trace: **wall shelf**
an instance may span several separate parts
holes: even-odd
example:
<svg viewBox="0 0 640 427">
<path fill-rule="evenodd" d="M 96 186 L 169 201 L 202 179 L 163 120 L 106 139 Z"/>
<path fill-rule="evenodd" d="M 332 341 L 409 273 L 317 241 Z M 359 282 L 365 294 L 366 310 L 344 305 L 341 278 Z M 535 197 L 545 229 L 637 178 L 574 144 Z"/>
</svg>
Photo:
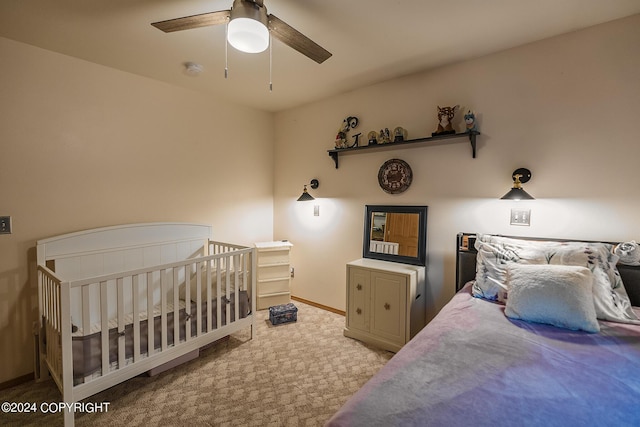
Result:
<svg viewBox="0 0 640 427">
<path fill-rule="evenodd" d="M 339 154 L 354 154 L 368 150 L 400 148 L 406 148 L 406 146 L 418 144 L 429 145 L 436 145 L 444 141 L 464 137 L 468 137 L 470 143 L 472 148 L 472 157 L 476 158 L 476 136 L 481 133 L 475 131 L 468 133 L 461 133 L 442 135 L 408 140 L 400 142 L 395 142 L 383 144 L 367 145 L 348 148 L 327 150 L 329 155 L 334 161 L 336 170 L 339 164 Z"/>
</svg>

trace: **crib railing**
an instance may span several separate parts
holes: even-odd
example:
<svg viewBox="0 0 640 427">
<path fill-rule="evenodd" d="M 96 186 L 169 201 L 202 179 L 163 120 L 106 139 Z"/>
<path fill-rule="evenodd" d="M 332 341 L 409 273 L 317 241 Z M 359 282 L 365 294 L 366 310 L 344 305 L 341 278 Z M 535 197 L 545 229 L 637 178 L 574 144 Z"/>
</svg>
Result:
<svg viewBox="0 0 640 427">
<path fill-rule="evenodd" d="M 241 327 L 253 325 L 251 316 L 255 311 L 255 282 L 252 278 L 255 260 L 253 248 L 210 241 L 207 255 L 153 267 L 148 267 L 81 280 L 65 281 L 44 265 L 38 266 L 41 329 L 40 336 L 40 356 L 66 399 L 77 401 L 105 388 L 103 378 L 112 377 L 115 384 L 192 351 L 228 334 L 222 327 L 236 323 Z M 97 333 L 100 337 L 100 368 L 98 373 L 78 379 L 76 374 L 74 387 L 74 363 L 72 349 L 72 334 L 79 331 L 84 335 Z M 72 292 L 80 292 L 81 319 L 71 319 L 71 296 Z M 240 316 L 242 292 L 249 296 L 249 317 Z M 97 304 L 100 317 L 96 323 L 91 307 Z M 134 347 L 132 357 L 127 356 L 127 342 Z M 160 341 L 156 343 L 157 321 L 159 317 Z M 117 334 L 115 352 L 112 335 L 115 327 Z M 73 395 L 67 395 L 69 386 L 75 389 Z M 143 341 L 144 331 L 147 337 L 147 346 Z M 92 382 L 100 382 L 100 386 L 92 386 Z"/>
</svg>

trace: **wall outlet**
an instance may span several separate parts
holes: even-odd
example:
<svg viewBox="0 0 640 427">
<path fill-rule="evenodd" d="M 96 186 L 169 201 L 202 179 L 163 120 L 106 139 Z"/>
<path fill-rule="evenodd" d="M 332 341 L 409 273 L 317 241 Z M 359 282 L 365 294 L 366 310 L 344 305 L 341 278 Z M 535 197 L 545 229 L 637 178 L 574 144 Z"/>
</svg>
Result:
<svg viewBox="0 0 640 427">
<path fill-rule="evenodd" d="M 511 209 L 510 222 L 511 225 L 530 226 L 530 210 L 525 210 Z"/>
<path fill-rule="evenodd" d="M 290 277 L 293 278 L 294 278 L 295 271 L 294 267 L 291 267 L 290 272 Z"/>
<path fill-rule="evenodd" d="M 11 217 L 9 216 L 0 216 L 0 234 L 11 234 L 12 232 L 11 221 Z"/>
</svg>

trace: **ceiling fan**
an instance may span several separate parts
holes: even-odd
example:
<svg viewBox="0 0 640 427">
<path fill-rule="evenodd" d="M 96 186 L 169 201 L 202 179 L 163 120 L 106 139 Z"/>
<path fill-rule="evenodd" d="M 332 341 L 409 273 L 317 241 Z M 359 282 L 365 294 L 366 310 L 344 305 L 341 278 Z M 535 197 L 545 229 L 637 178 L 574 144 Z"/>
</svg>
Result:
<svg viewBox="0 0 640 427">
<path fill-rule="evenodd" d="M 263 0 L 234 0 L 233 4 L 231 9 L 178 18 L 152 23 L 153 26 L 165 32 L 170 32 L 186 30 L 213 25 L 228 24 L 227 31 L 227 39 L 232 46 L 239 50 L 250 53 L 258 53 L 264 51 L 269 45 L 269 34 L 306 56 L 320 64 L 329 58 L 332 54 L 304 35 L 272 14 L 268 14 Z"/>
</svg>

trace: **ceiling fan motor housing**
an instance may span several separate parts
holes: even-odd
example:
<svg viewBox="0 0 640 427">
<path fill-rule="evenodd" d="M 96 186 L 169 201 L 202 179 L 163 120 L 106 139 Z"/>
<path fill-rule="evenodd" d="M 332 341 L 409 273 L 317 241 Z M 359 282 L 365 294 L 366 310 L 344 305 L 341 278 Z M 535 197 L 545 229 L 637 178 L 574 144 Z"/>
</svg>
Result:
<svg viewBox="0 0 640 427">
<path fill-rule="evenodd" d="M 228 42 L 235 48 L 241 51 L 249 53 L 257 53 L 265 51 L 269 45 L 269 35 L 267 14 L 265 6 L 261 6 L 251 1 L 241 0 L 234 0 L 230 16 L 230 21 L 228 25 Z"/>
</svg>

